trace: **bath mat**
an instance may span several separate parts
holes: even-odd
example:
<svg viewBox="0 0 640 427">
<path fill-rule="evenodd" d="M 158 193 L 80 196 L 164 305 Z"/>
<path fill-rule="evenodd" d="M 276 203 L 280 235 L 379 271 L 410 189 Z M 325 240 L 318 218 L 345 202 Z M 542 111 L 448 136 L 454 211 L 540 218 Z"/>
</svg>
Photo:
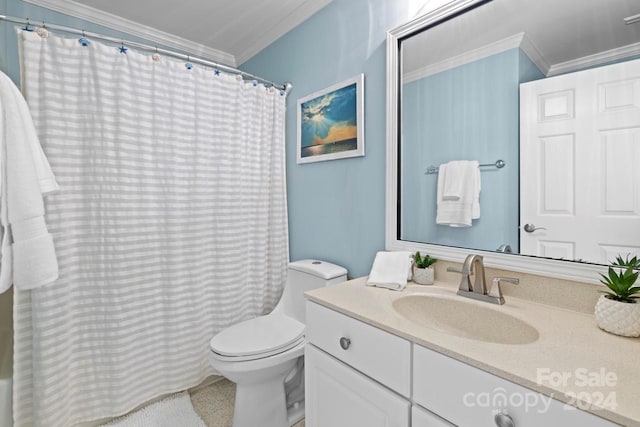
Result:
<svg viewBox="0 0 640 427">
<path fill-rule="evenodd" d="M 147 406 L 137 411 L 103 425 L 105 427 L 174 427 L 178 426 L 183 427 L 206 427 L 201 418 L 195 413 L 188 392 L 183 392 L 171 396 Z"/>
</svg>

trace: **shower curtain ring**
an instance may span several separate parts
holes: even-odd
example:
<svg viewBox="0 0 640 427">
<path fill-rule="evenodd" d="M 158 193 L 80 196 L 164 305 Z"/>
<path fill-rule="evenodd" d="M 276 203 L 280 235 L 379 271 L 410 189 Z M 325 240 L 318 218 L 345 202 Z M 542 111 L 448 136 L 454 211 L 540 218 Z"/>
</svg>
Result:
<svg viewBox="0 0 640 427">
<path fill-rule="evenodd" d="M 36 30 L 36 34 L 42 38 L 47 38 L 49 37 L 49 33 L 46 27 L 44 20 L 42 22 L 42 26 L 40 27 Z"/>
</svg>

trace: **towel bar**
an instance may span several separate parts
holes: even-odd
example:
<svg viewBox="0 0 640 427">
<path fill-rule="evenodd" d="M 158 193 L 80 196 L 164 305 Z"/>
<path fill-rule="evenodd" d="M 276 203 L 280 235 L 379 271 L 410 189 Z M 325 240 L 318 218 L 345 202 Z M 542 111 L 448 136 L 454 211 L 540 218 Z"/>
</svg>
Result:
<svg viewBox="0 0 640 427">
<path fill-rule="evenodd" d="M 506 162 L 500 159 L 495 162 L 496 163 L 479 164 L 479 167 L 495 167 L 499 169 L 504 167 L 506 164 Z M 437 174 L 439 171 L 439 167 L 437 166 L 432 165 L 427 168 L 425 174 Z"/>
</svg>

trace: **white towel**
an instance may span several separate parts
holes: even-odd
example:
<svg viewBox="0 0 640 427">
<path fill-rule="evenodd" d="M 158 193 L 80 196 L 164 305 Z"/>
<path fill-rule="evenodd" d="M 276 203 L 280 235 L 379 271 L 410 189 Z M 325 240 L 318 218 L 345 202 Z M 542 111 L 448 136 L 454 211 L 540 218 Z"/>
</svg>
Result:
<svg viewBox="0 0 640 427">
<path fill-rule="evenodd" d="M 480 209 L 479 198 L 481 187 L 479 165 L 478 161 L 453 161 L 439 167 L 437 190 L 437 208 L 436 223 L 440 225 L 447 225 L 453 227 L 468 227 L 472 225 L 472 219 L 480 218 Z M 445 192 L 449 195 L 445 197 Z"/>
<path fill-rule="evenodd" d="M 0 222 L 2 230 L 2 237 L 0 271 L 0 294 L 13 284 L 20 289 L 31 289 L 55 281 L 58 276 L 58 265 L 52 238 L 47 229 L 44 219 L 44 206 L 41 196 L 58 190 L 58 185 L 41 148 L 26 101 L 8 76 L 0 72 L 0 184 L 1 188 L 0 203 Z"/>
<path fill-rule="evenodd" d="M 463 197 L 466 187 L 465 178 L 467 162 L 463 161 L 453 161 L 440 167 L 444 169 L 442 177 L 443 178 L 442 200 L 452 200 L 454 201 L 459 200 Z"/>
<path fill-rule="evenodd" d="M 376 255 L 368 278 L 366 284 L 370 286 L 374 286 L 386 288 L 394 290 L 401 290 L 405 288 L 411 272 L 411 252 L 403 251 L 388 252 L 380 251 Z"/>
</svg>

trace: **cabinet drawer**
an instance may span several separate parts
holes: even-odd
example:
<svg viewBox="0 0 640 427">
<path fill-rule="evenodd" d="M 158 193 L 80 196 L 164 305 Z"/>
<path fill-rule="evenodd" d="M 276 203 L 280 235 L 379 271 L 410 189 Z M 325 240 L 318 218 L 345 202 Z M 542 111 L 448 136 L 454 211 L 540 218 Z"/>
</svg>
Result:
<svg viewBox="0 0 640 427">
<path fill-rule="evenodd" d="M 307 345 L 305 349 L 305 409 L 306 415 L 305 426 L 310 427 L 352 427 L 356 426 L 379 427 L 408 427 L 410 423 L 410 402 L 393 392 L 312 345 Z"/>
<path fill-rule="evenodd" d="M 414 401 L 434 413 L 461 427 L 496 427 L 494 417 L 497 412 L 506 412 L 513 420 L 517 427 L 561 426 L 598 427 L 611 427 L 617 425 L 599 417 L 577 409 L 521 386 L 423 347 L 414 345 L 413 394 Z"/>
<path fill-rule="evenodd" d="M 411 346 L 409 341 L 396 336 L 312 302 L 306 301 L 306 331 L 308 340 L 316 346 L 400 394 L 406 397 L 410 397 L 411 353 Z M 351 342 L 346 349 L 341 348 L 341 338 L 346 338 Z"/>
<path fill-rule="evenodd" d="M 412 407 L 412 427 L 455 427 L 454 425 L 441 418 L 430 412 L 418 406 L 414 405 Z"/>
</svg>

